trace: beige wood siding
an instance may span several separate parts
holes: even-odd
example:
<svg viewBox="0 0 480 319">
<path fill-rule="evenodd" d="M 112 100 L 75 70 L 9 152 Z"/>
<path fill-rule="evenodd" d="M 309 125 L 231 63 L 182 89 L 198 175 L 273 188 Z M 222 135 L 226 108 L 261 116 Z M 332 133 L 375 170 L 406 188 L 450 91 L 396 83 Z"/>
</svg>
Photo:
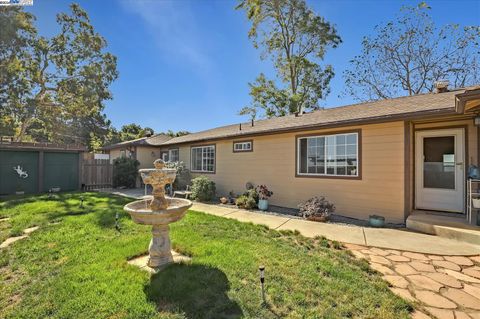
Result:
<svg viewBox="0 0 480 319">
<path fill-rule="evenodd" d="M 216 144 L 216 174 L 204 174 L 217 183 L 218 195 L 225 195 L 232 190 L 237 194 L 244 192 L 246 183 L 265 184 L 275 193 L 269 202 L 274 205 L 296 208 L 299 203 L 313 196 L 324 196 L 336 205 L 338 214 L 363 219 L 374 213 L 384 215 L 389 222 L 404 222 L 404 121 L 356 126 L 334 130 L 304 131 L 300 133 L 290 133 L 253 137 L 253 152 L 234 153 L 232 147 L 233 140 L 223 140 L 210 143 L 203 143 L 201 145 Z M 339 131 L 347 131 L 360 128 L 362 136 L 362 164 L 361 180 L 295 177 L 295 147 L 296 135 L 301 135 L 314 133 L 323 134 Z M 190 167 L 190 145 L 180 145 L 180 160 Z"/>
<path fill-rule="evenodd" d="M 136 157 L 140 164 L 139 168 L 153 168 L 153 163 L 156 159 L 160 158 L 160 149 L 157 147 L 150 147 L 140 146 L 138 147 L 137 148 L 137 152 Z"/>
</svg>

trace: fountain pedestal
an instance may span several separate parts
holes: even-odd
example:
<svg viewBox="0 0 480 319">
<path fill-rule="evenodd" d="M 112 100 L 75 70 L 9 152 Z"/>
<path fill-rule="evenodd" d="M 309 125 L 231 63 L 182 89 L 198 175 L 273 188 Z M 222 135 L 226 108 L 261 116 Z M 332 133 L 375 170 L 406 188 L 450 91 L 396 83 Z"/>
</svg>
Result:
<svg viewBox="0 0 480 319">
<path fill-rule="evenodd" d="M 169 225 L 153 225 L 152 230 L 152 238 L 150 242 L 149 249 L 149 257 L 147 265 L 152 268 L 157 268 L 169 263 L 173 262 L 173 257 L 171 251 L 171 245 L 169 235 Z"/>
<path fill-rule="evenodd" d="M 153 199 L 146 199 L 133 202 L 124 206 L 124 210 L 130 214 L 134 222 L 146 225 L 152 225 L 152 237 L 149 247 L 149 257 L 147 265 L 152 268 L 160 268 L 173 262 L 173 257 L 171 251 L 171 244 L 169 236 L 169 224 L 179 220 L 185 215 L 188 209 L 192 206 L 192 202 L 186 199 L 174 198 L 165 198 L 165 193 L 164 189 L 166 184 L 172 184 L 177 174 L 175 169 L 164 168 L 164 162 L 159 159 L 154 162 L 155 169 L 143 169 L 139 170 L 144 183 L 152 185 L 153 189 Z"/>
</svg>

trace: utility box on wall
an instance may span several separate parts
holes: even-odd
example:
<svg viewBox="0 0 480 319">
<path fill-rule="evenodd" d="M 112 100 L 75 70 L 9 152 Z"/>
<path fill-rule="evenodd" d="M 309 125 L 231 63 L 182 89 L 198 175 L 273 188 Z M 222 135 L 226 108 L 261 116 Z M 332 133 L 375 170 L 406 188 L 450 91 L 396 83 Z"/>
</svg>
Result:
<svg viewBox="0 0 480 319">
<path fill-rule="evenodd" d="M 78 190 L 80 187 L 79 179 L 82 159 L 81 153 L 85 151 L 84 147 L 77 145 L 61 145 L 41 143 L 26 143 L 14 142 L 4 143 L 0 141 L 0 195 L 14 194 L 18 192 L 24 192 L 25 194 L 46 192 L 53 188 L 60 188 L 61 191 L 67 191 Z"/>
</svg>

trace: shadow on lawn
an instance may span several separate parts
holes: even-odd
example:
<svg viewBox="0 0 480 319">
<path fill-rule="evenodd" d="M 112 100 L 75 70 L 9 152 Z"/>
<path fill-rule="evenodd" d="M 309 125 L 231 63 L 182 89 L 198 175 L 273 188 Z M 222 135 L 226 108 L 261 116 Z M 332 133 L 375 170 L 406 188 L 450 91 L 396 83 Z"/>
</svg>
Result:
<svg viewBox="0 0 480 319">
<path fill-rule="evenodd" d="M 185 313 L 188 318 L 239 318 L 243 316 L 243 312 L 237 303 L 228 297 L 229 283 L 225 274 L 217 268 L 194 264 L 173 264 L 151 277 L 150 283 L 145 286 L 144 290 L 148 300 L 156 304 L 158 311 L 181 311 Z"/>
</svg>

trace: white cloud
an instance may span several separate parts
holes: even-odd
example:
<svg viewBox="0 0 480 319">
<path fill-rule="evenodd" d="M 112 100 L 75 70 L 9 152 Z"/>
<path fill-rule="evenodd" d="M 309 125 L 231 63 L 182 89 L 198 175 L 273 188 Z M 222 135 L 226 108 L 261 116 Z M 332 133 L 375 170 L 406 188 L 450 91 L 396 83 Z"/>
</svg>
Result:
<svg viewBox="0 0 480 319">
<path fill-rule="evenodd" d="M 204 38 L 200 32 L 200 28 L 190 7 L 189 2 L 185 1 L 139 0 L 122 0 L 121 2 L 124 9 L 138 15 L 146 24 L 162 55 L 166 58 L 182 64 L 185 63 L 195 68 L 202 73 L 209 72 L 212 67 L 212 62 L 205 51 Z"/>
</svg>

